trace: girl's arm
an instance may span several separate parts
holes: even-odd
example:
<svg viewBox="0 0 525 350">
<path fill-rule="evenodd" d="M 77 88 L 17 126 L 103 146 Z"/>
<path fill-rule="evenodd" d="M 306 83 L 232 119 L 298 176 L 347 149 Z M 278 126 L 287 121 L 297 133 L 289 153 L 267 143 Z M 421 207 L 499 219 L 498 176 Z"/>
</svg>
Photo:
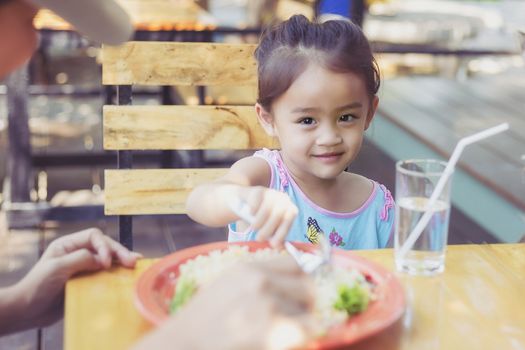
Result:
<svg viewBox="0 0 525 350">
<path fill-rule="evenodd" d="M 240 160 L 233 165 L 226 175 L 215 181 L 196 187 L 189 196 L 186 205 L 188 215 L 194 220 L 202 224 L 210 226 L 224 226 L 240 219 L 230 208 L 228 204 L 232 198 L 239 198 L 247 203 L 254 218 L 253 222 L 249 223 L 251 230 L 257 231 L 257 240 L 270 240 L 270 245 L 279 246 L 284 241 L 293 222 L 298 212 L 297 208 L 292 202 L 287 194 L 268 188 L 271 178 L 271 168 L 265 160 L 255 157 L 249 157 Z"/>
<path fill-rule="evenodd" d="M 256 157 L 246 157 L 234 163 L 227 173 L 222 177 L 212 182 L 202 184 L 194 188 L 187 199 L 186 206 L 188 215 L 194 220 L 205 225 L 215 227 L 225 226 L 228 224 L 237 220 L 238 216 L 232 212 L 228 205 L 230 199 L 234 196 L 246 200 L 252 186 L 261 186 L 268 187 L 271 179 L 271 169 L 267 162 L 263 159 Z"/>
</svg>

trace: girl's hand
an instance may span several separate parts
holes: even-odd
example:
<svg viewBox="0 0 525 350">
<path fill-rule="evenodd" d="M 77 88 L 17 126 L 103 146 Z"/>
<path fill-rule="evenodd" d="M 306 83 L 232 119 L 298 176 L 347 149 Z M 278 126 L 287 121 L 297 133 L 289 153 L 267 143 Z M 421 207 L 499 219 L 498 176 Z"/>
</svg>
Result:
<svg viewBox="0 0 525 350">
<path fill-rule="evenodd" d="M 265 240 L 269 240 L 271 245 L 274 247 L 282 245 L 289 231 L 294 220 L 298 213 L 298 209 L 292 202 L 287 194 L 260 186 L 246 188 L 242 196 L 250 208 L 255 220 L 251 224 L 251 228 L 257 231 L 257 239 L 260 241 Z"/>
</svg>

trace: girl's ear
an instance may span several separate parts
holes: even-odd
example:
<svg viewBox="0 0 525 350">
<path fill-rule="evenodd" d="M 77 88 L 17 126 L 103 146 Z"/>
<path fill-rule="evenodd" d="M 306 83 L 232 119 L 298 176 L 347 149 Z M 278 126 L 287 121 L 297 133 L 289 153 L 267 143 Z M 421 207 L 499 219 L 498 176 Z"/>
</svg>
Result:
<svg viewBox="0 0 525 350">
<path fill-rule="evenodd" d="M 273 122 L 273 116 L 263 107 L 258 103 L 255 104 L 255 109 L 257 116 L 259 122 L 264 129 L 266 133 L 270 136 L 274 137 L 277 136 L 275 130 Z"/>
<path fill-rule="evenodd" d="M 376 96 L 374 96 L 373 99 L 370 104 L 370 108 L 367 115 L 365 125 L 365 130 L 367 130 L 374 117 L 378 106 L 379 100 L 380 99 Z"/>
</svg>

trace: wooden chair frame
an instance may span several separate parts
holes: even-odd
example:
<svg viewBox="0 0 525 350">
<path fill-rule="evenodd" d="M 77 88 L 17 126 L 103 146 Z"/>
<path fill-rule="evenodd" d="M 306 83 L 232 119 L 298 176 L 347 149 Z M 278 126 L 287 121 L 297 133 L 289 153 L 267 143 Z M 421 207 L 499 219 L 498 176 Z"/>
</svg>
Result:
<svg viewBox="0 0 525 350">
<path fill-rule="evenodd" d="M 185 214 L 184 200 L 194 186 L 204 181 L 209 181 L 225 173 L 227 169 L 133 169 L 133 150 L 206 150 L 221 149 L 242 150 L 278 147 L 276 140 L 268 136 L 258 123 L 252 106 L 198 105 L 144 106 L 132 105 L 132 85 L 205 86 L 228 85 L 254 86 L 256 82 L 256 64 L 253 57 L 254 45 L 244 44 L 235 44 L 164 42 L 130 42 L 118 47 L 103 47 L 103 84 L 116 86 L 117 105 L 105 105 L 103 111 L 104 149 L 118 151 L 118 169 L 105 171 L 105 215 L 119 215 L 119 240 L 128 248 L 133 248 L 132 229 L 132 219 L 134 215 L 151 214 Z"/>
</svg>

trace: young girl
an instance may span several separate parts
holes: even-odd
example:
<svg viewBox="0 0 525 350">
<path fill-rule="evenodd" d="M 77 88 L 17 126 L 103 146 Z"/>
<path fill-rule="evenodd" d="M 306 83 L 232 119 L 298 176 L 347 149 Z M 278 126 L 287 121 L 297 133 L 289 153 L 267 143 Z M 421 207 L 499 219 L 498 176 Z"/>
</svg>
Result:
<svg viewBox="0 0 525 350">
<path fill-rule="evenodd" d="M 229 241 L 268 240 L 275 246 L 286 240 L 317 243 L 320 235 L 325 235 L 333 245 L 345 249 L 369 249 L 386 247 L 393 233 L 394 207 L 391 194 L 384 186 L 362 176 L 344 171 L 359 153 L 365 131 L 370 125 L 378 104 L 379 72 L 368 42 L 360 28 L 348 21 L 338 20 L 320 24 L 311 22 L 303 16 L 294 16 L 264 34 L 255 53 L 258 64 L 258 98 L 255 108 L 260 123 L 266 132 L 280 141 L 281 150 L 258 150 L 253 156 L 241 159 L 232 166 L 226 175 L 216 181 L 198 186 L 189 196 L 187 204 L 188 215 L 196 221 L 209 226 L 222 226 L 229 224 Z M 245 201 L 255 219 L 250 223 L 243 222 L 229 206 L 233 200 Z"/>
</svg>

